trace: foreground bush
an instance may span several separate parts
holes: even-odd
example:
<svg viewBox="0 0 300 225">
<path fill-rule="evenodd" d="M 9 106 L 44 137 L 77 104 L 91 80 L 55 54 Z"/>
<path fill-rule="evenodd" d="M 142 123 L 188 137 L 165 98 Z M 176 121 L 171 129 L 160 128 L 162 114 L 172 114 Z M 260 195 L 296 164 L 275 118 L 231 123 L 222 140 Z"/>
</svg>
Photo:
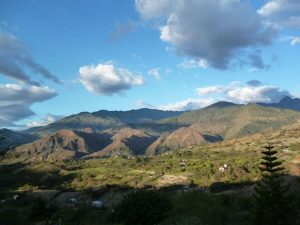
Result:
<svg viewBox="0 0 300 225">
<path fill-rule="evenodd" d="M 132 193 L 126 196 L 119 205 L 115 208 L 115 212 L 112 216 L 112 220 L 115 222 L 121 223 L 125 225 L 153 225 L 157 224 L 165 219 L 168 215 L 168 214 L 172 207 L 171 203 L 169 199 L 165 194 L 157 192 L 151 191 L 142 191 L 138 192 Z"/>
</svg>

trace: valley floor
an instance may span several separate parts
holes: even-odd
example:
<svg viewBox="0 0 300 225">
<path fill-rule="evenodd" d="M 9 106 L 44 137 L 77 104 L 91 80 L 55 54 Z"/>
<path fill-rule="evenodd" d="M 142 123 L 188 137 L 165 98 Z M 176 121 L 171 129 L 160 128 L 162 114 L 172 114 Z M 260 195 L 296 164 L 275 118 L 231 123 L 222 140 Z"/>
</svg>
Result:
<svg viewBox="0 0 300 225">
<path fill-rule="evenodd" d="M 19 159 L 3 156 L 0 161 L 0 200 L 4 200 L 0 206 L 0 224 L 6 225 L 13 224 L 19 219 L 18 215 L 28 219 L 22 221 L 26 224 L 33 224 L 32 221 L 36 221 L 40 224 L 58 224 L 62 220 L 61 224 L 106 224 L 105 220 L 111 211 L 124 195 L 135 190 L 153 189 L 162 192 L 171 197 L 174 207 L 164 224 L 232 224 L 247 224 L 251 202 L 251 197 L 253 186 L 261 177 L 258 167 L 262 149 L 268 143 L 274 145 L 278 151 L 279 158 L 283 160 L 286 171 L 286 181 L 291 184 L 291 190 L 295 195 L 298 202 L 300 198 L 300 132 L 299 125 L 294 125 L 275 132 L 267 132 L 247 137 L 170 152 L 159 156 L 148 157 L 144 156 L 125 159 L 120 157 L 100 159 L 58 162 L 27 162 L 20 158 Z M 99 200 L 105 205 L 100 209 L 92 207 L 92 201 Z M 18 200 L 11 199 L 18 194 Z M 76 198 L 76 203 L 70 201 Z"/>
</svg>

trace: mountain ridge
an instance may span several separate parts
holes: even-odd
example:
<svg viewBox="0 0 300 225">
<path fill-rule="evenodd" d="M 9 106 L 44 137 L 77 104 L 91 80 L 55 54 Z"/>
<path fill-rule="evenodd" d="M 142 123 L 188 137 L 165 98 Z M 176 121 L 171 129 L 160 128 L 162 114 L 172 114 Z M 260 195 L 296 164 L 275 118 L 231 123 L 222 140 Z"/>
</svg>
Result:
<svg viewBox="0 0 300 225">
<path fill-rule="evenodd" d="M 300 112 L 288 109 L 253 103 L 245 105 L 222 101 L 198 110 L 181 112 L 175 111 L 176 112 L 146 109 L 123 111 L 114 111 L 102 110 L 92 113 L 84 112 L 66 117 L 57 122 L 44 127 L 46 129 L 37 131 L 36 134 L 40 134 L 41 138 L 33 143 L 30 143 L 17 147 L 15 152 L 35 159 L 44 160 L 50 159 L 56 160 L 105 157 L 120 156 L 129 157 L 144 154 L 148 155 L 159 154 L 181 148 L 187 148 L 208 143 L 230 139 L 237 138 L 262 132 L 268 129 L 277 129 L 283 126 L 289 125 L 300 121 Z M 296 100 L 286 97 L 277 104 L 290 102 L 297 103 L 297 98 Z M 65 129 L 66 124 L 71 126 L 75 129 Z M 42 136 L 40 132 L 45 132 Z M 154 115 L 150 114 L 154 111 Z M 88 125 L 95 125 L 91 127 Z"/>
</svg>

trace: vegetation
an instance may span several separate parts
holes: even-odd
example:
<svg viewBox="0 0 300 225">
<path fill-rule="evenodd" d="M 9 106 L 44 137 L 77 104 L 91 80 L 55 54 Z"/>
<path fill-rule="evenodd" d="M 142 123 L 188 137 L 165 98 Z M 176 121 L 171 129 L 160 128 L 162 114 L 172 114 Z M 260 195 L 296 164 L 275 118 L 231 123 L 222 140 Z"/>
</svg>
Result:
<svg viewBox="0 0 300 225">
<path fill-rule="evenodd" d="M 260 170 L 262 171 L 263 177 L 262 182 L 258 183 L 255 189 L 254 197 L 255 201 L 255 207 L 253 211 L 254 215 L 254 224 L 261 225 L 267 225 L 271 224 L 276 225 L 282 225 L 291 224 L 294 218 L 292 217 L 294 209 L 293 198 L 287 194 L 289 187 L 283 183 L 283 179 L 282 174 L 283 169 L 282 164 L 275 155 L 277 152 L 273 146 L 266 146 L 264 151 L 262 151 L 263 154 L 262 161 L 260 164 Z"/>
<path fill-rule="evenodd" d="M 0 205 L 0 221 L 6 225 L 22 224 L 27 225 L 45 224 L 50 225 L 117 225 L 117 223 L 126 224 L 125 219 L 114 222 L 109 219 L 118 212 L 117 206 L 124 196 L 136 191 L 155 190 L 170 200 L 170 209 L 167 215 L 159 224 L 164 225 L 251 225 L 254 216 L 251 212 L 251 197 L 253 184 L 263 178 L 259 169 L 259 161 L 261 157 L 261 148 L 267 141 L 276 146 L 273 150 L 278 152 L 277 157 L 284 160 L 283 165 L 286 169 L 287 174 L 283 178 L 292 182 L 291 190 L 295 196 L 295 201 L 300 201 L 299 159 L 300 153 L 300 146 L 299 139 L 300 133 L 299 126 L 292 126 L 273 132 L 268 132 L 222 142 L 183 149 L 153 157 L 141 156 L 129 158 L 116 157 L 112 158 L 87 160 L 54 162 L 27 162 L 20 158 L 14 158 L 9 155 L 0 157 L 0 200 L 11 199 Z M 105 202 L 105 207 L 99 209 L 92 207 L 90 203 L 94 199 L 100 199 Z M 74 195 L 78 200 L 78 204 L 70 205 L 69 199 Z M 300 218 L 296 218 L 288 225 L 298 225 Z M 12 197 L 16 194 L 21 197 L 15 202 Z M 298 204 L 294 208 L 299 216 L 300 209 Z"/>
<path fill-rule="evenodd" d="M 168 214 L 172 208 L 171 202 L 170 201 L 166 194 L 158 192 L 150 191 L 140 191 L 134 192 L 129 194 L 125 196 L 121 203 L 116 206 L 115 211 L 112 215 L 113 221 L 121 223 L 125 225 L 141 225 L 139 224 L 148 225 L 154 225 L 159 223 L 167 218 Z"/>
</svg>

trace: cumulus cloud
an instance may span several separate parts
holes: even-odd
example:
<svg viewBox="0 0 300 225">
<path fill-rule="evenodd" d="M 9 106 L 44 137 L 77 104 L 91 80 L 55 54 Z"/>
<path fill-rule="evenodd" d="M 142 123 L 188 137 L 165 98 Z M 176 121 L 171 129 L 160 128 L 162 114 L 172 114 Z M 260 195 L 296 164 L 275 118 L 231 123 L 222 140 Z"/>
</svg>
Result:
<svg viewBox="0 0 300 225">
<path fill-rule="evenodd" d="M 95 94 L 100 95 L 112 95 L 117 93 L 122 94 L 126 90 L 130 89 L 134 86 L 142 85 L 144 82 L 142 76 L 133 74 L 132 72 L 126 69 L 122 68 L 117 68 L 112 64 L 99 64 L 95 66 L 84 66 L 79 69 L 79 73 L 80 75 L 79 80 L 87 90 Z"/>
<path fill-rule="evenodd" d="M 51 114 L 48 114 L 44 116 L 44 117 L 37 121 L 33 121 L 26 124 L 26 127 L 31 128 L 31 127 L 44 126 L 54 122 L 62 118 L 64 116 L 60 116 Z"/>
<path fill-rule="evenodd" d="M 271 0 L 268 2 L 259 9 L 258 12 L 266 21 L 268 23 L 276 27 L 287 28 L 300 29 L 300 2 L 297 0 Z"/>
<path fill-rule="evenodd" d="M 283 97 L 292 95 L 287 91 L 282 90 L 278 87 L 273 85 L 267 85 L 263 84 L 259 81 L 253 80 L 246 83 L 245 85 L 241 83 L 234 83 L 227 85 L 210 86 L 198 88 L 196 90 L 199 96 L 209 96 L 213 95 L 219 98 L 236 103 L 243 103 L 241 104 L 250 103 L 272 103 L 280 101 Z"/>
<path fill-rule="evenodd" d="M 5 33 L 0 30 L 0 75 L 16 80 L 23 83 L 34 85 L 39 85 L 39 83 L 31 79 L 27 71 L 30 70 L 35 73 L 39 74 L 43 77 L 56 83 L 61 83 L 61 81 L 46 68 L 40 64 L 35 61 L 28 51 L 28 50 L 23 43 L 13 36 L 9 34 Z"/>
<path fill-rule="evenodd" d="M 7 85 L 0 84 L 0 126 L 15 126 L 15 122 L 22 119 L 35 115 L 35 114 L 30 108 L 31 105 L 37 102 L 41 102 L 52 98 L 57 95 L 55 91 L 47 87 L 29 86 L 24 86 L 17 84 L 5 84 Z"/>
<path fill-rule="evenodd" d="M 158 80 L 161 79 L 160 73 L 160 69 L 158 68 L 152 68 L 154 69 L 150 69 L 148 72 L 148 76 L 149 75 Z"/>
<path fill-rule="evenodd" d="M 212 94 L 219 93 L 223 92 L 224 87 L 219 85 L 215 85 L 211 86 L 203 87 L 196 89 L 198 94 L 201 95 L 208 95 Z"/>
<path fill-rule="evenodd" d="M 286 96 L 294 97 L 288 91 L 280 90 L 278 86 L 264 84 L 257 80 L 252 80 L 244 84 L 240 82 L 233 82 L 227 85 L 216 85 L 201 87 L 196 89 L 196 91 L 199 96 L 199 98 L 185 100 L 181 101 L 160 106 L 157 107 L 164 110 L 179 110 L 179 111 L 200 109 L 207 106 L 220 101 L 226 101 L 235 103 L 239 104 L 256 103 L 273 103 L 278 102 Z"/>
<path fill-rule="evenodd" d="M 276 34 L 275 30 L 271 27 L 264 26 L 261 18 L 257 12 L 253 9 L 249 3 L 237 0 L 188 0 L 184 1 L 178 0 L 135 0 L 137 10 L 144 19 L 149 20 L 159 19 L 163 21 L 160 27 L 160 39 L 174 46 L 179 55 L 187 55 L 197 62 L 204 60 L 208 66 L 220 69 L 226 69 L 236 60 L 241 60 L 240 52 L 243 50 L 249 51 L 252 47 L 262 47 L 270 44 Z"/>
</svg>

